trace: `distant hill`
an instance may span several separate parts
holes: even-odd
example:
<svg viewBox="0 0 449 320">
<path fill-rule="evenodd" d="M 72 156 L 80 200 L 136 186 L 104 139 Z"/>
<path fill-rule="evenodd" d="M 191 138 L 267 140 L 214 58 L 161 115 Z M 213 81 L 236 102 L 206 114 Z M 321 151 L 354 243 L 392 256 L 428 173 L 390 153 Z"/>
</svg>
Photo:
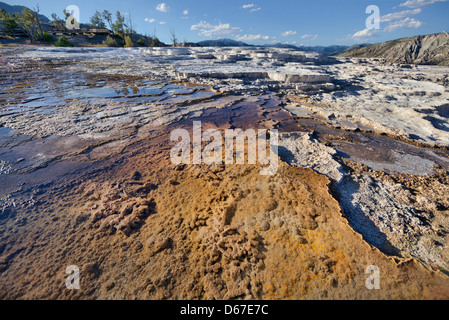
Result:
<svg viewBox="0 0 449 320">
<path fill-rule="evenodd" d="M 349 47 L 348 46 L 346 50 L 344 50 L 344 52 L 348 52 L 353 50 L 365 47 L 370 45 L 372 44 L 356 44 L 354 45 L 353 45 Z"/>
<path fill-rule="evenodd" d="M 296 46 L 291 44 L 279 43 L 275 43 L 273 44 L 266 44 L 262 45 L 263 47 L 274 48 L 282 48 L 298 50 L 299 48 Z"/>
<path fill-rule="evenodd" d="M 328 46 L 297 46 L 292 44 L 276 43 L 274 44 L 266 44 L 262 46 L 264 47 L 277 48 L 284 48 L 296 50 L 300 51 L 313 52 L 317 52 L 326 55 L 333 55 L 341 53 L 345 51 L 348 47 L 349 46 L 340 46 L 336 45 Z"/>
<path fill-rule="evenodd" d="M 318 52 L 325 55 L 336 55 L 343 52 L 351 47 L 348 46 L 341 46 L 337 45 L 329 46 L 298 46 L 291 44 L 280 43 L 259 45 L 254 45 L 248 44 L 243 42 L 230 39 L 220 39 L 216 40 L 209 40 L 203 41 L 196 43 L 200 46 L 207 47 L 255 47 L 280 48 L 282 48 L 312 52 L 310 51 Z"/>
<path fill-rule="evenodd" d="M 329 56 L 337 55 L 348 50 L 349 46 L 336 45 L 332 45 L 330 46 L 300 46 L 298 47 L 300 50 L 318 52 L 324 55 Z"/>
<path fill-rule="evenodd" d="M 219 39 L 217 40 L 209 40 L 198 42 L 197 44 L 204 47 L 210 47 L 214 46 L 219 47 L 243 47 L 252 46 L 243 42 L 230 39 Z"/>
<path fill-rule="evenodd" d="M 6 3 L 2 2 L 0 2 L 0 9 L 2 9 L 11 14 L 17 13 L 21 13 L 25 7 L 26 9 L 27 7 L 19 5 L 10 5 Z M 44 23 L 49 23 L 50 21 L 47 17 L 41 14 L 38 14 L 38 16 L 41 22 Z M 32 8 L 27 8 L 30 9 Z"/>
<path fill-rule="evenodd" d="M 417 64 L 436 65 L 449 66 L 449 36 L 447 32 L 427 35 L 421 35 L 394 40 L 378 44 L 371 45 L 344 52 L 339 56 L 363 58 L 382 58 L 391 63 Z"/>
</svg>

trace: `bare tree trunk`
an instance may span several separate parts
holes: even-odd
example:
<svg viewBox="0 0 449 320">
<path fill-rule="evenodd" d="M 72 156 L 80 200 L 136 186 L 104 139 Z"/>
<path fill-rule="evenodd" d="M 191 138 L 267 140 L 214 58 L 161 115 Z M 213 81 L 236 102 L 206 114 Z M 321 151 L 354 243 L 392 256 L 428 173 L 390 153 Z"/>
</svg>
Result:
<svg viewBox="0 0 449 320">
<path fill-rule="evenodd" d="M 39 5 L 36 5 L 37 9 L 34 9 L 33 7 L 34 18 L 36 19 L 34 19 L 36 24 L 38 28 L 40 33 L 40 37 L 43 38 L 43 31 L 40 21 L 38 17 L 38 14 L 40 10 Z"/>
<path fill-rule="evenodd" d="M 31 39 L 33 43 L 36 41 L 36 27 L 34 23 L 32 23 L 31 28 Z"/>
<path fill-rule="evenodd" d="M 170 31 L 171 35 L 171 39 L 173 43 L 173 47 L 176 47 L 177 45 L 177 37 L 175 33 L 174 29 L 171 29 Z"/>
<path fill-rule="evenodd" d="M 130 10 L 127 11 L 129 11 L 128 13 L 128 17 L 129 31 L 131 37 L 133 33 L 134 33 L 132 21 Z"/>
</svg>

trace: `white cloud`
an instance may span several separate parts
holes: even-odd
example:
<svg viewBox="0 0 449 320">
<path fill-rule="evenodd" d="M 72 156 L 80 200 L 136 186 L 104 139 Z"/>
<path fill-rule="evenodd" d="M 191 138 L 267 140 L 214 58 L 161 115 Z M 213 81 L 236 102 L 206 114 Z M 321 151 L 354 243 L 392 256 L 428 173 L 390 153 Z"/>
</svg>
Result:
<svg viewBox="0 0 449 320">
<path fill-rule="evenodd" d="M 256 12 L 261 10 L 262 9 L 254 4 L 246 4 L 241 7 L 244 9 L 250 9 L 250 12 Z"/>
<path fill-rule="evenodd" d="M 365 29 L 360 31 L 359 31 L 352 35 L 352 38 L 357 41 L 362 41 L 366 40 L 370 38 L 377 33 L 378 30 L 374 29 Z"/>
<path fill-rule="evenodd" d="M 199 31 L 199 34 L 208 37 L 213 37 L 229 35 L 239 33 L 243 30 L 237 27 L 233 27 L 229 24 L 224 24 L 212 25 L 205 21 L 201 21 L 200 23 L 191 26 L 191 30 Z"/>
<path fill-rule="evenodd" d="M 303 34 L 305 35 L 301 36 L 301 39 L 310 40 L 316 40 L 318 37 L 318 35 L 314 34 L 316 35 L 308 34 Z"/>
<path fill-rule="evenodd" d="M 160 21 L 159 24 L 164 25 L 167 23 L 164 21 Z"/>
<path fill-rule="evenodd" d="M 271 39 L 271 37 L 267 35 L 260 35 L 262 34 L 253 35 L 249 34 L 251 35 L 244 35 L 242 36 L 238 35 L 234 38 L 239 41 L 253 41 L 262 40 L 266 41 Z"/>
<path fill-rule="evenodd" d="M 156 6 L 156 10 L 160 11 L 161 12 L 165 12 L 165 13 L 170 11 L 170 7 L 165 3 L 161 3 Z"/>
<path fill-rule="evenodd" d="M 188 15 L 189 13 L 189 11 L 188 10 L 184 10 L 183 13 L 183 15 Z"/>
<path fill-rule="evenodd" d="M 209 23 L 205 21 L 201 21 L 201 22 L 195 25 L 193 25 L 191 26 L 191 30 L 199 30 L 212 28 L 212 24 L 211 26 Z"/>
<path fill-rule="evenodd" d="M 388 24 L 384 29 L 384 31 L 389 32 L 395 31 L 395 30 L 403 28 L 409 29 L 412 28 L 418 28 L 422 26 L 423 22 L 410 17 L 410 16 L 418 14 L 422 12 L 422 8 L 417 8 L 412 10 L 406 10 L 385 15 L 380 18 L 380 22 L 389 22 Z M 424 2 L 421 0 L 410 0 L 416 2 Z"/>
<path fill-rule="evenodd" d="M 422 12 L 422 9 L 418 8 L 417 9 L 411 10 L 406 10 L 398 12 L 392 13 L 382 16 L 381 15 L 380 22 L 389 22 L 400 19 L 408 17 L 412 15 L 414 15 L 418 14 Z"/>
<path fill-rule="evenodd" d="M 156 20 L 153 18 L 145 18 L 145 21 L 150 23 L 154 23 Z"/>
<path fill-rule="evenodd" d="M 427 6 L 432 5 L 438 2 L 444 2 L 448 0 L 409 0 L 407 1 L 402 3 L 398 6 L 404 7 L 415 8 L 419 8 Z"/>
<path fill-rule="evenodd" d="M 381 31 L 386 32 L 391 32 L 395 31 L 399 29 L 406 29 L 417 28 L 421 27 L 424 23 L 411 17 L 415 15 L 419 14 L 423 11 L 420 7 L 424 6 L 424 3 L 429 4 L 430 2 L 434 3 L 438 1 L 447 1 L 445 0 L 410 0 L 403 3 L 399 6 L 407 6 L 416 7 L 415 9 L 405 10 L 391 13 L 384 15 L 380 17 L 380 23 L 388 23 L 386 27 Z M 367 41 L 382 30 L 370 29 L 365 29 L 357 32 L 351 36 L 353 40 L 360 41 Z"/>
<path fill-rule="evenodd" d="M 292 36 L 297 34 L 297 32 L 292 30 L 288 30 L 290 31 L 283 32 L 282 35 L 282 36 L 286 37 L 288 36 Z"/>
<path fill-rule="evenodd" d="M 404 28 L 408 29 L 415 28 L 415 29 L 421 27 L 424 23 L 416 19 L 407 17 L 407 18 L 400 20 L 395 21 L 390 23 L 384 30 L 385 31 L 390 32 L 395 31 L 395 30 Z"/>
</svg>

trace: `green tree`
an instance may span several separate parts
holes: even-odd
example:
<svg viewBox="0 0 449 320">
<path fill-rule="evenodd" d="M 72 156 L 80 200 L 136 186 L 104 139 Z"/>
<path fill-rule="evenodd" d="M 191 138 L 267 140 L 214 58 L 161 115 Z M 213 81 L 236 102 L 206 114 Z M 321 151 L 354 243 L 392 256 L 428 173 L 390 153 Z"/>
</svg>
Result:
<svg viewBox="0 0 449 320">
<path fill-rule="evenodd" d="M 74 45 L 70 42 L 69 42 L 67 38 L 63 37 L 59 38 L 55 43 L 55 46 L 58 47 L 74 47 Z"/>
<path fill-rule="evenodd" d="M 124 37 L 125 31 L 124 33 L 125 24 L 125 20 L 124 16 L 119 12 L 121 11 L 117 11 L 116 14 L 116 20 L 114 24 L 113 22 L 113 32 L 118 35 L 122 37 Z"/>
<path fill-rule="evenodd" d="M 102 15 L 97 9 L 94 14 L 90 19 L 90 23 L 89 25 L 94 28 L 102 29 L 106 28 L 106 26 L 103 20 L 103 16 Z"/>
<path fill-rule="evenodd" d="M 52 13 L 51 15 L 52 21 L 51 21 L 53 25 L 56 29 L 60 31 L 64 31 L 66 29 L 64 20 L 60 19 L 56 13 Z"/>
<path fill-rule="evenodd" d="M 108 10 L 104 10 L 102 13 L 102 16 L 103 20 L 107 22 L 109 26 L 111 31 L 113 30 L 112 15 Z"/>
<path fill-rule="evenodd" d="M 110 36 L 108 35 L 106 39 L 102 42 L 103 44 L 104 45 L 108 47 L 117 47 L 118 45 L 116 40 Z"/>
<path fill-rule="evenodd" d="M 134 47 L 134 45 L 130 35 L 126 35 L 124 39 L 125 39 L 125 45 L 123 46 L 128 47 Z"/>
<path fill-rule="evenodd" d="M 54 40 L 53 36 L 48 33 L 44 31 L 43 34 L 43 40 L 48 43 L 54 42 Z"/>
<path fill-rule="evenodd" d="M 18 25 L 14 16 L 8 13 L 4 10 L 0 8 L 0 26 L 1 24 L 4 30 L 7 35 L 13 35 L 16 28 L 18 28 Z"/>
<path fill-rule="evenodd" d="M 27 8 L 24 8 L 21 14 L 16 15 L 16 18 L 19 25 L 31 39 L 32 43 L 39 39 L 43 39 L 43 31 L 37 14 L 39 11 L 39 9 L 33 11 Z"/>
</svg>

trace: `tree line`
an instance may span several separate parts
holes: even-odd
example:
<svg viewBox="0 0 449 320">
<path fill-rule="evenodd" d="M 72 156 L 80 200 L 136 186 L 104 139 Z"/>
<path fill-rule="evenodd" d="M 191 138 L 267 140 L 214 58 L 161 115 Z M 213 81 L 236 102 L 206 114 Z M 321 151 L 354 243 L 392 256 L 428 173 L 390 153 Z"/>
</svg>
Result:
<svg viewBox="0 0 449 320">
<path fill-rule="evenodd" d="M 131 13 L 123 14 L 119 11 L 116 12 L 114 21 L 112 13 L 107 10 L 100 11 L 96 10 L 90 20 L 89 26 L 96 29 L 104 29 L 108 28 L 113 33 L 114 37 L 120 39 L 124 39 L 125 43 L 124 46 L 133 46 L 132 41 L 132 35 L 135 34 L 134 26 L 133 26 Z M 152 36 L 145 36 L 147 43 L 145 44 L 142 39 L 138 40 L 137 43 L 142 46 L 145 45 L 153 47 L 158 46 L 162 44 L 154 32 Z M 110 37 L 103 42 L 103 44 L 111 46 L 116 46 L 116 41 Z"/>
<path fill-rule="evenodd" d="M 3 28 L 5 33 L 8 35 L 13 35 L 19 27 L 26 35 L 30 37 L 33 42 L 40 40 L 45 40 L 46 35 L 42 28 L 42 24 L 38 16 L 39 12 L 39 4 L 37 7 L 32 9 L 24 8 L 21 13 L 8 14 L 4 9 L 0 9 L 0 24 Z"/>
<path fill-rule="evenodd" d="M 123 14 L 119 11 L 117 11 L 114 18 L 112 13 L 107 10 L 99 11 L 97 9 L 89 21 L 89 27 L 96 29 L 109 29 L 112 33 L 112 38 L 110 35 L 102 44 L 112 46 L 118 46 L 118 43 L 128 47 L 133 45 L 132 37 L 135 32 L 132 20 L 131 13 Z M 39 5 L 34 9 L 24 8 L 21 13 L 15 13 L 11 14 L 0 8 L 0 26 L 2 27 L 4 34 L 12 36 L 17 34 L 17 30 L 21 30 L 30 38 L 32 42 L 47 41 L 52 37 L 43 30 L 42 23 L 39 18 Z M 70 17 L 70 13 L 64 9 L 63 12 L 65 19 L 61 19 L 56 13 L 52 13 L 50 24 L 58 31 L 62 32 L 67 30 L 66 25 L 66 20 Z M 154 31 L 153 36 L 145 36 L 146 42 L 140 39 L 136 42 L 142 46 L 159 46 L 162 44 L 156 36 Z"/>
<path fill-rule="evenodd" d="M 131 14 L 127 14 L 127 18 L 119 11 L 116 12 L 116 17 L 114 22 L 112 19 L 112 15 L 107 9 L 102 12 L 97 10 L 94 14 L 90 19 L 90 24 L 89 24 L 92 28 L 103 29 L 107 29 L 106 22 L 109 28 L 113 33 L 122 37 L 126 35 L 132 35 L 134 32 L 131 16 Z"/>
</svg>

